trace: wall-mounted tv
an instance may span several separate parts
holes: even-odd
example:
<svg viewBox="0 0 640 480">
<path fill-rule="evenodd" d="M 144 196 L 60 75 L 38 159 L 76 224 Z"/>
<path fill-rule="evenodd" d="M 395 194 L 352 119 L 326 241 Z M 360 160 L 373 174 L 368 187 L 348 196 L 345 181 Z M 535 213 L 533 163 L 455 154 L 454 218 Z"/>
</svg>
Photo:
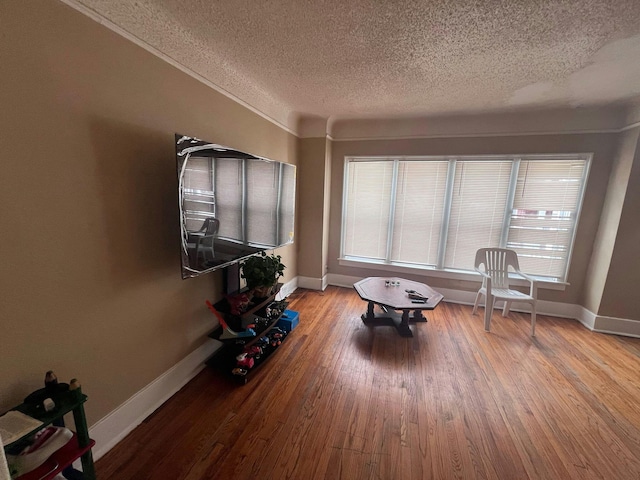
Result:
<svg viewBox="0 0 640 480">
<path fill-rule="evenodd" d="M 257 253 L 293 243 L 296 175 L 295 165 L 271 160 L 192 137 L 176 134 L 176 155 L 179 191 L 179 205 L 181 234 L 182 279 L 191 278 L 234 264 L 240 260 Z"/>
</svg>

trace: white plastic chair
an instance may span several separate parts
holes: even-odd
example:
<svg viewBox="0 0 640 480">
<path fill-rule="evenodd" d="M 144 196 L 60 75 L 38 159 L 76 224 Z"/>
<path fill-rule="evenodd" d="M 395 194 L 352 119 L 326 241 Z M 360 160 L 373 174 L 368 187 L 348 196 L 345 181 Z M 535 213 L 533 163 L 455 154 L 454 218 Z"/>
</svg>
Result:
<svg viewBox="0 0 640 480">
<path fill-rule="evenodd" d="M 537 289 L 537 284 L 536 280 L 520 271 L 517 254 L 514 250 L 498 248 L 482 248 L 477 251 L 475 261 L 475 270 L 482 275 L 483 283 L 477 294 L 473 310 L 475 316 L 478 307 L 481 295 L 486 296 L 485 307 L 485 330 L 490 332 L 490 323 L 495 300 L 504 300 L 503 316 L 508 315 L 512 302 L 522 302 L 531 304 L 531 336 L 535 336 Z M 528 295 L 517 290 L 511 289 L 509 285 L 509 266 L 516 273 L 530 282 L 530 290 Z"/>
<path fill-rule="evenodd" d="M 197 231 L 189 234 L 189 240 L 187 244 L 187 249 L 192 252 L 196 267 L 198 268 L 202 265 L 206 268 L 206 262 L 210 260 L 215 260 L 215 249 L 214 251 L 215 240 L 217 237 L 220 225 L 220 221 L 215 218 L 206 218 L 203 222 L 202 227 Z M 200 257 L 202 257 L 202 264 L 200 263 Z"/>
</svg>

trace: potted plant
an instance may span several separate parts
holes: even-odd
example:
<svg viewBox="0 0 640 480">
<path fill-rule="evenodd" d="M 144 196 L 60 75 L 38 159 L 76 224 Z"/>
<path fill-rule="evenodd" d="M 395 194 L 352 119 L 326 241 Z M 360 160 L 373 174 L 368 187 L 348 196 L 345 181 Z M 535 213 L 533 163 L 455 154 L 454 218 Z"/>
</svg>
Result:
<svg viewBox="0 0 640 480">
<path fill-rule="evenodd" d="M 242 267 L 241 277 L 246 280 L 247 288 L 254 293 L 257 298 L 264 298 L 271 294 L 272 289 L 276 284 L 279 278 L 283 276 L 285 266 L 281 261 L 281 256 L 272 254 L 268 256 L 264 251 L 259 254 L 250 257 L 243 262 Z"/>
</svg>

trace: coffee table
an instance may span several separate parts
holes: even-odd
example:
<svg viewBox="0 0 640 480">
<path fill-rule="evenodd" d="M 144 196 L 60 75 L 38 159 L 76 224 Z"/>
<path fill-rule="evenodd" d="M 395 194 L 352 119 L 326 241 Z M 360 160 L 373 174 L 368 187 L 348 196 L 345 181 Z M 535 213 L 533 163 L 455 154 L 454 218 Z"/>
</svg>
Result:
<svg viewBox="0 0 640 480">
<path fill-rule="evenodd" d="M 401 337 L 413 337 L 409 324 L 417 322 L 427 322 L 427 319 L 423 316 L 422 311 L 427 310 L 432 310 L 443 300 L 444 296 L 425 284 L 395 277 L 368 277 L 354 284 L 354 288 L 361 298 L 368 302 L 367 312 L 361 316 L 364 324 L 373 326 L 384 325 L 394 326 Z M 412 290 L 428 298 L 425 303 L 414 303 L 406 290 Z M 379 305 L 384 312 L 380 313 L 374 312 L 374 305 Z"/>
</svg>

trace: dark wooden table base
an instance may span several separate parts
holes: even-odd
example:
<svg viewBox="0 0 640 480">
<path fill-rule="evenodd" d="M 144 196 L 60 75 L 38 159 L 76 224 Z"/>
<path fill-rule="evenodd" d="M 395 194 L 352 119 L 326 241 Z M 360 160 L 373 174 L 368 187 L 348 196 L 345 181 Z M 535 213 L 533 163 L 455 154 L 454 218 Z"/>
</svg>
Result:
<svg viewBox="0 0 640 480">
<path fill-rule="evenodd" d="M 363 323 L 369 326 L 378 326 L 383 325 L 394 326 L 401 337 L 414 337 L 408 324 L 419 322 L 427 322 L 427 320 L 423 315 L 421 310 L 416 310 L 410 315 L 410 310 L 406 309 L 402 310 L 402 313 L 396 312 L 383 307 L 384 312 L 378 313 L 374 312 L 375 302 L 368 302 L 367 313 L 361 316 Z"/>
</svg>

